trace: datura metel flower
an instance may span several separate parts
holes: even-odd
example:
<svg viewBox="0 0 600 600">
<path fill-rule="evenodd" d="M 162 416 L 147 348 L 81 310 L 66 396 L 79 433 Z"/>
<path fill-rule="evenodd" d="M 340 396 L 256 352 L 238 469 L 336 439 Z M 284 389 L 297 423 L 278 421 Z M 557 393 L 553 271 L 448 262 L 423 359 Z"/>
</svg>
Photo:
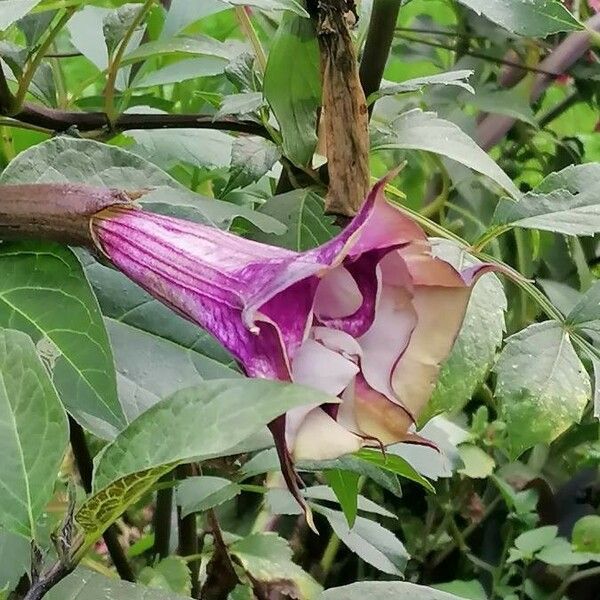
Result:
<svg viewBox="0 0 600 600">
<path fill-rule="evenodd" d="M 215 336 L 219 342 L 231 352 L 247 375 L 302 383 L 337 396 L 341 402 L 324 405 L 315 404 L 290 411 L 270 424 L 288 487 L 300 499 L 292 459 L 331 459 L 357 450 L 366 445 L 377 446 L 399 442 L 428 443 L 411 430 L 433 391 L 442 362 L 449 354 L 462 322 L 474 281 L 491 266 L 482 264 L 460 272 L 443 260 L 432 256 L 430 244 L 421 228 L 383 198 L 384 179 L 373 187 L 359 213 L 341 233 L 320 247 L 302 253 L 250 241 L 218 229 L 152 213 L 130 206 L 117 205 L 96 213 L 91 222 L 93 236 L 100 250 L 124 273 L 158 299 Z"/>
</svg>

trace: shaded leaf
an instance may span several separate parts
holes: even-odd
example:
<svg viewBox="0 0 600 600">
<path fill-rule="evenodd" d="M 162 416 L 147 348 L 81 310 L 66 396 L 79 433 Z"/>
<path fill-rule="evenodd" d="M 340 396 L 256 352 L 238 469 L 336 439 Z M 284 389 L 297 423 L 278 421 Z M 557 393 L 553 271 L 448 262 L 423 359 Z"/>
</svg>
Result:
<svg viewBox="0 0 600 600">
<path fill-rule="evenodd" d="M 218 506 L 240 494 L 242 490 L 239 485 L 224 478 L 209 476 L 199 476 L 197 477 L 190 477 L 181 482 L 177 487 L 176 496 L 177 503 L 181 508 L 182 517 L 197 512 L 203 512 L 211 508 Z"/>
<path fill-rule="evenodd" d="M 288 11 L 307 18 L 309 15 L 303 7 L 303 2 L 296 0 L 222 0 L 233 6 L 244 5 L 252 6 L 262 10 L 271 11 Z"/>
<path fill-rule="evenodd" d="M 20 578 L 29 571 L 31 560 L 31 551 L 30 542 L 24 537 L 4 530 L 0 530 L 0 590 L 6 589 L 11 590 L 16 586 Z"/>
<path fill-rule="evenodd" d="M 524 451 L 538 443 L 549 443 L 575 422 L 579 421 L 591 393 L 589 377 L 573 348 L 568 335 L 558 322 L 549 321 L 532 325 L 509 338 L 494 369 L 497 375 L 496 396 L 500 404 L 501 418 L 507 423 L 507 435 L 506 445 L 511 457 L 515 458 Z"/>
<path fill-rule="evenodd" d="M 458 447 L 459 454 L 464 466 L 458 469 L 458 472 L 470 478 L 486 478 L 492 473 L 495 467 L 495 463 L 494 459 L 480 448 L 471 444 L 463 444 Z"/>
<path fill-rule="evenodd" d="M 213 56 L 225 59 L 231 58 L 231 50 L 223 43 L 213 38 L 206 36 L 189 37 L 181 36 L 168 39 L 162 39 L 145 43 L 125 55 L 121 63 L 123 65 L 129 64 L 157 56 L 173 54 L 194 55 L 202 55 Z"/>
<path fill-rule="evenodd" d="M 600 554 L 600 515 L 588 515 L 581 518 L 575 523 L 572 534 L 572 541 L 573 549 L 577 552 L 588 552 Z"/>
<path fill-rule="evenodd" d="M 518 189 L 504 172 L 487 153 L 478 146 L 475 141 L 462 131 L 458 126 L 451 122 L 437 117 L 435 113 L 414 109 L 404 113 L 392 121 L 390 125 L 390 130 L 374 142 L 372 150 L 399 148 L 421 150 L 431 152 L 442 155 L 461 163 L 479 173 L 486 175 L 514 197 L 518 199 L 521 195 Z"/>
<path fill-rule="evenodd" d="M 600 282 L 596 282 L 591 287 L 579 300 L 567 315 L 565 323 L 574 326 L 589 335 L 600 335 Z"/>
<path fill-rule="evenodd" d="M 16 533 L 31 539 L 36 539 L 36 524 L 52 495 L 57 475 L 68 441 L 68 429 L 66 416 L 57 395 L 29 337 L 18 331 L 0 329 L 0 457 L 0 526 L 8 532 Z"/>
<path fill-rule="evenodd" d="M 257 136 L 239 136 L 233 143 L 232 147 L 230 177 L 225 189 L 224 194 L 234 189 L 246 186 L 258 180 L 266 174 L 280 157 L 280 153 L 276 145 L 269 141 Z"/>
<path fill-rule="evenodd" d="M 181 60 L 156 70 L 150 71 L 137 77 L 132 83 L 131 87 L 136 89 L 155 86 L 171 84 L 198 78 L 212 76 L 222 74 L 228 63 L 228 59 L 216 56 L 205 55 L 200 57 Z"/>
<path fill-rule="evenodd" d="M 297 189 L 284 194 L 273 196 L 258 209 L 260 213 L 271 216 L 287 227 L 287 231 L 281 235 L 268 235 L 264 232 L 257 232 L 252 235 L 254 240 L 283 247 L 300 252 L 314 248 L 328 241 L 337 233 L 338 229 L 333 223 L 334 219 L 324 214 L 324 206 L 323 201 L 316 193 L 309 189 Z"/>
<path fill-rule="evenodd" d="M 249 115 L 258 111 L 258 109 L 264 105 L 263 94 L 260 92 L 246 92 L 237 94 L 231 94 L 224 97 L 215 118 L 218 118 L 229 115 Z"/>
</svg>

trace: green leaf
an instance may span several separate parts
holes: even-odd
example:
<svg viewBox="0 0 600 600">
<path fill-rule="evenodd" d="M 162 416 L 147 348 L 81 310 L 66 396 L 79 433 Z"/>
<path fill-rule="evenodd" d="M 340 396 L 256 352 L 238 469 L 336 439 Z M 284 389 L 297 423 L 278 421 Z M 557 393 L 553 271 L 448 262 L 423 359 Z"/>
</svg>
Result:
<svg viewBox="0 0 600 600">
<path fill-rule="evenodd" d="M 556 538 L 558 531 L 557 526 L 552 525 L 550 526 L 546 526 L 527 531 L 517 537 L 514 542 L 515 547 L 528 556 L 531 557 L 537 552 L 552 542 Z"/>
<path fill-rule="evenodd" d="M 455 413 L 461 410 L 469 401 L 476 390 L 485 380 L 494 362 L 497 349 L 501 344 L 505 326 L 504 313 L 507 307 L 507 300 L 502 284 L 496 275 L 491 273 L 483 276 L 475 286 L 471 295 L 463 323 L 450 355 L 442 366 L 433 394 L 419 420 L 421 425 L 433 417 L 444 412 Z M 432 244 L 433 253 L 460 270 L 474 265 L 479 262 L 451 241 L 436 240 Z"/>
<path fill-rule="evenodd" d="M 260 430 L 273 419 L 294 407 L 312 403 L 336 402 L 335 398 L 310 388 L 276 381 L 240 378 L 208 381 L 195 387 L 180 391 L 150 408 L 124 430 L 104 451 L 96 466 L 94 478 L 94 489 L 99 490 L 121 477 L 147 469 L 194 459 L 198 460 L 220 455 Z M 169 444 L 155 444 L 159 439 L 169 439 Z"/>
<path fill-rule="evenodd" d="M 350 529 L 343 513 L 321 506 L 313 506 L 314 510 L 324 515 L 330 524 L 334 532 L 344 544 L 366 562 L 381 571 L 393 575 L 401 576 L 406 566 L 409 556 L 403 544 L 389 531 L 376 522 L 362 517 L 357 517 L 354 526 Z"/>
<path fill-rule="evenodd" d="M 121 65 L 129 64 L 153 57 L 167 55 L 190 55 L 194 56 L 199 55 L 213 56 L 225 59 L 231 58 L 231 51 L 226 44 L 208 36 L 187 37 L 183 36 L 169 38 L 145 43 L 126 55 L 122 60 Z"/>
<path fill-rule="evenodd" d="M 330 487 L 323 485 L 316 485 L 303 489 L 303 495 L 310 500 L 320 500 L 339 503 L 339 500 Z M 359 511 L 376 514 L 390 518 L 396 518 L 398 516 L 362 495 L 357 495 L 357 507 Z"/>
<path fill-rule="evenodd" d="M 389 453 L 385 455 L 379 451 L 367 449 L 363 449 L 354 454 L 359 458 L 377 465 L 381 468 L 390 471 L 415 482 L 419 484 L 429 491 L 435 494 L 435 489 L 431 483 L 417 472 L 406 460 L 399 456 Z"/>
<path fill-rule="evenodd" d="M 4 530 L 0 530 L 0 590 L 6 589 L 11 590 L 15 588 L 22 576 L 29 572 L 31 560 L 31 548 L 29 540 L 20 535 L 8 532 Z"/>
<path fill-rule="evenodd" d="M 54 486 L 68 441 L 68 429 L 66 416 L 53 386 L 36 352 L 36 347 L 28 336 L 18 331 L 0 329 L 0 457 L 0 527 L 31 539 L 36 539 L 36 524 L 52 495 Z"/>
<path fill-rule="evenodd" d="M 272 587 L 278 590 L 281 585 L 286 591 L 286 595 L 298 598 L 315 598 L 322 588 L 312 577 L 292 561 L 292 551 L 287 542 L 273 533 L 254 533 L 230 545 L 229 550 L 232 556 L 236 558 L 244 570 L 251 575 L 254 580 L 260 582 L 268 589 Z"/>
<path fill-rule="evenodd" d="M 216 119 L 229 115 L 250 115 L 257 112 L 264 104 L 263 94 L 260 92 L 246 92 L 237 94 L 231 94 L 224 97 L 218 112 L 215 116 Z"/>
<path fill-rule="evenodd" d="M 482 112 L 506 115 L 529 124 L 537 128 L 537 124 L 535 115 L 529 103 L 528 90 L 523 89 L 519 86 L 509 90 L 485 89 L 479 90 L 472 96 L 465 97 L 465 102 L 474 106 Z"/>
<path fill-rule="evenodd" d="M 176 556 L 169 556 L 151 567 L 147 566 L 142 569 L 138 578 L 139 582 L 151 588 L 163 590 L 187 595 L 191 595 L 191 574 L 186 561 L 182 557 Z"/>
<path fill-rule="evenodd" d="M 230 594 L 228 595 L 227 600 L 256 600 L 251 586 L 249 586 L 238 584 Z"/>
<path fill-rule="evenodd" d="M 572 534 L 572 541 L 573 549 L 577 552 L 587 552 L 600 554 L 600 515 L 588 515 L 581 518 L 575 523 Z"/>
<path fill-rule="evenodd" d="M 98 304 L 85 277 L 81 265 L 70 249 L 57 244 L 24 242 L 20 243 L 3 243 L 0 247 L 0 326 L 20 329 L 31 336 L 50 374 L 64 405 L 76 420 L 99 437 L 111 439 L 127 422 L 117 396 L 115 372 L 112 353 Z"/>
<path fill-rule="evenodd" d="M 208 476 L 189 477 L 183 481 L 177 486 L 176 497 L 177 503 L 181 508 L 182 517 L 198 512 L 202 512 L 220 505 L 237 496 L 242 491 L 239 485 L 224 478 Z"/>
<path fill-rule="evenodd" d="M 317 141 L 316 129 L 317 119 L 317 111 L 321 101 L 321 88 L 319 54 L 314 25 L 310 19 L 305 19 L 297 15 L 285 14 L 274 38 L 270 50 L 264 80 L 264 89 L 265 97 L 279 124 L 283 140 L 283 153 L 293 163 L 299 166 L 305 166 L 310 163 Z"/>
<path fill-rule="evenodd" d="M 257 232 L 252 235 L 254 240 L 283 247 L 300 252 L 314 248 L 328 241 L 337 233 L 338 229 L 333 223 L 334 219 L 324 214 L 324 206 L 322 198 L 310 189 L 298 189 L 287 193 L 274 196 L 259 208 L 259 212 L 272 217 L 286 226 L 288 230 L 282 235 L 268 235 L 264 232 Z"/>
<path fill-rule="evenodd" d="M 438 584 L 434 584 L 434 588 L 441 591 L 455 594 L 460 598 L 471 600 L 489 600 L 485 590 L 480 582 L 476 580 L 462 581 L 464 580 L 455 580 L 450 582 Z"/>
<path fill-rule="evenodd" d="M 10 25 L 26 15 L 29 11 L 41 2 L 41 0 L 3 0 L 0 5 L 0 31 L 6 30 Z"/>
<path fill-rule="evenodd" d="M 497 375 L 496 396 L 500 404 L 501 418 L 506 422 L 508 435 L 506 446 L 511 457 L 515 458 L 527 449 L 538 443 L 549 443 L 580 418 L 591 394 L 590 380 L 570 341 L 568 334 L 558 322 L 549 321 L 532 325 L 509 338 L 494 369 Z"/>
<path fill-rule="evenodd" d="M 258 180 L 266 174 L 280 157 L 280 152 L 276 145 L 269 141 L 257 136 L 240 136 L 233 141 L 231 160 L 230 178 L 223 193 L 225 194 L 234 189 L 246 186 Z"/>
<path fill-rule="evenodd" d="M 511 32 L 528 37 L 545 37 L 553 33 L 581 29 L 582 26 L 561 3 L 559 0 L 512 0 L 508 2 L 501 0 L 458 0 L 464 5 Z"/>
<path fill-rule="evenodd" d="M 319 461 L 301 461 L 295 465 L 299 471 L 323 471 L 329 469 L 340 469 L 356 473 L 369 478 L 376 483 L 398 497 L 402 497 L 402 490 L 396 475 L 385 471 L 367 461 L 348 455 L 333 460 Z M 279 470 L 280 466 L 275 448 L 270 448 L 257 454 L 242 466 L 241 475 L 244 479 L 268 472 L 275 472 Z"/>
<path fill-rule="evenodd" d="M 221 0 L 172 0 L 170 9 L 167 14 L 163 28 L 161 32 L 161 39 L 168 38 L 180 32 L 201 19 L 229 8 L 230 7 Z"/>
<path fill-rule="evenodd" d="M 372 149 L 376 150 L 400 148 L 426 151 L 445 156 L 462 164 L 490 178 L 515 198 L 521 197 L 521 193 L 502 169 L 496 164 L 492 158 L 477 145 L 475 141 L 462 131 L 458 126 L 451 122 L 437 117 L 435 113 L 414 109 L 402 114 L 391 122 L 390 129 L 374 142 Z"/>
<path fill-rule="evenodd" d="M 46 600 L 160 600 L 191 600 L 188 596 L 184 596 L 174 593 L 170 593 L 163 590 L 153 590 L 143 585 L 129 583 L 118 579 L 106 577 L 83 568 L 78 569 L 50 590 L 45 596 Z"/>
<path fill-rule="evenodd" d="M 546 177 L 538 187 L 524 195 L 517 203 L 505 198 L 499 202 L 493 219 L 494 223 L 500 225 L 507 225 L 529 229 L 537 229 L 570 235 L 592 235 L 600 231 L 600 162 L 570 166 Z"/>
<path fill-rule="evenodd" d="M 230 378 L 240 376 L 237 372 L 220 363 L 193 350 L 185 348 L 167 340 L 111 319 L 105 319 L 115 358 L 119 398 L 129 423 L 162 399 L 181 389 L 194 386 L 208 379 Z"/>
<path fill-rule="evenodd" d="M 457 596 L 428 587 L 405 582 L 364 581 L 337 588 L 332 588 L 324 591 L 319 600 L 389 600 L 393 599 L 420 600 L 462 600 Z"/>
<path fill-rule="evenodd" d="M 496 463 L 492 457 L 477 446 L 470 444 L 463 444 L 458 447 L 459 456 L 465 465 L 457 471 L 470 478 L 476 478 L 483 479 L 488 477 L 494 470 Z"/>
<path fill-rule="evenodd" d="M 352 529 L 356 519 L 358 507 L 359 475 L 351 472 L 335 469 L 337 470 L 328 470 L 324 472 L 325 479 L 333 491 L 340 504 L 348 524 Z"/>
<path fill-rule="evenodd" d="M 187 129 L 129 130 L 124 134 L 137 142 L 128 149 L 138 155 L 164 169 L 169 169 L 182 162 L 198 168 L 215 168 L 228 167 L 231 159 L 231 150 L 235 137 L 224 132 L 215 130 Z"/>
<path fill-rule="evenodd" d="M 206 56 L 181 60 L 175 63 L 170 64 L 162 68 L 142 74 L 132 82 L 131 87 L 135 89 L 178 83 L 192 79 L 194 79 L 222 74 L 228 63 L 228 59 L 215 56 Z"/>
<path fill-rule="evenodd" d="M 555 566 L 578 565 L 584 564 L 595 558 L 595 555 L 588 553 L 574 551 L 570 543 L 565 538 L 556 538 L 542 548 L 536 555 L 537 559 L 547 564 Z"/>
<path fill-rule="evenodd" d="M 60 136 L 29 148 L 12 161 L 0 177 L 0 184 L 48 182 L 74 182 L 133 190 L 155 189 L 138 201 L 154 211 L 203 223 L 230 224 L 234 218 L 240 216 L 252 222 L 258 227 L 277 233 L 284 233 L 283 225 L 271 218 L 246 208 L 196 194 L 184 187 L 167 173 L 142 157 L 118 147 L 89 140 Z M 201 141 L 197 140 L 195 144 L 186 148 L 188 155 L 195 152 Z M 145 140 L 153 140 L 158 146 L 160 137 L 154 136 L 150 138 L 146 136 Z M 209 138 L 214 143 L 218 143 L 219 138 Z M 176 149 L 178 143 L 176 139 L 171 142 Z M 143 139 L 136 131 L 137 139 Z M 174 137 L 174 132 L 166 132 Z"/>
<path fill-rule="evenodd" d="M 473 74 L 473 70 L 458 70 L 454 71 L 449 71 L 432 75 L 410 79 L 397 83 L 383 80 L 379 90 L 371 94 L 368 99 L 368 103 L 370 104 L 383 97 L 412 92 L 421 91 L 426 87 L 433 85 L 454 86 L 462 88 L 471 93 L 475 93 L 473 87 L 466 81 Z"/>
</svg>

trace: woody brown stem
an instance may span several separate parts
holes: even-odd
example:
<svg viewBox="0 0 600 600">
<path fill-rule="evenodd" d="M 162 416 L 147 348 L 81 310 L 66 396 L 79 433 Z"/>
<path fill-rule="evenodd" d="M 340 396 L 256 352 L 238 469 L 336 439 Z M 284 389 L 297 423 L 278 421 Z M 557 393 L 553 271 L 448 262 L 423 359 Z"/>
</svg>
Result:
<svg viewBox="0 0 600 600">
<path fill-rule="evenodd" d="M 142 194 L 142 192 L 126 192 L 119 190 L 68 183 L 58 184 L 29 184 L 0 186 L 0 239 L 40 239 L 57 241 L 65 244 L 87 246 L 94 246 L 90 230 L 90 218 L 101 210 L 117 204 L 128 205 Z"/>
</svg>

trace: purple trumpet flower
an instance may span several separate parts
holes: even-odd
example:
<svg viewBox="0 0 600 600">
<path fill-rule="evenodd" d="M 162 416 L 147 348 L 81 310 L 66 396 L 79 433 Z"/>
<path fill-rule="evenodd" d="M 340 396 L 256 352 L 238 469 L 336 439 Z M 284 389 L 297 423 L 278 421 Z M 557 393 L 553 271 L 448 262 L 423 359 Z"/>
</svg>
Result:
<svg viewBox="0 0 600 600">
<path fill-rule="evenodd" d="M 474 280 L 492 266 L 483 264 L 460 273 L 442 259 L 432 257 L 430 245 L 422 229 L 384 199 L 385 179 L 373 187 L 359 213 L 339 235 L 316 249 L 301 253 L 257 243 L 217 229 L 143 211 L 132 206 L 114 205 L 94 215 L 90 224 L 98 248 L 126 275 L 180 314 L 213 334 L 235 357 L 247 375 L 302 383 L 338 396 L 340 404 L 308 406 L 291 411 L 270 424 L 287 485 L 302 505 L 292 459 L 333 459 L 367 445 L 377 446 L 400 442 L 429 443 L 410 430 L 433 391 L 442 361 L 447 357 L 460 329 Z"/>
</svg>

